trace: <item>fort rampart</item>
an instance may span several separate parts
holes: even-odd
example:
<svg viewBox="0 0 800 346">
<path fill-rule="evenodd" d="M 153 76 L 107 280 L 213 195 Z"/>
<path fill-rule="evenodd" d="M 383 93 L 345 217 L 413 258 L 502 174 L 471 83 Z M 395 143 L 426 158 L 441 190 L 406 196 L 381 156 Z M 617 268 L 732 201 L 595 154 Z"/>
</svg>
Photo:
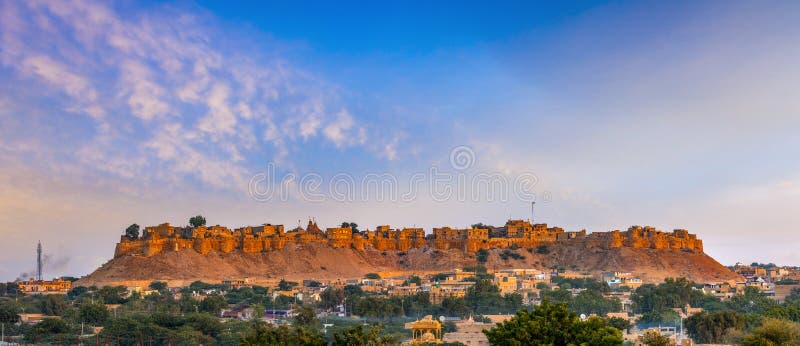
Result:
<svg viewBox="0 0 800 346">
<path fill-rule="evenodd" d="M 563 242 L 581 243 L 585 246 L 609 249 L 622 247 L 703 251 L 702 241 L 684 229 L 678 229 L 671 232 L 664 232 L 648 226 L 632 226 L 627 231 L 594 232 L 587 235 L 586 231 L 567 232 L 560 228 L 518 220 L 510 220 L 502 227 L 458 229 L 448 227 L 434 228 L 431 234 L 426 234 L 422 228 L 411 228 L 393 229 L 389 226 L 379 226 L 373 231 L 354 232 L 350 227 L 327 228 L 324 232 L 311 220 L 306 228 L 299 227 L 290 231 L 284 231 L 283 225 L 248 226 L 232 230 L 221 226 L 180 227 L 172 226 L 168 223 L 145 228 L 141 237 L 133 239 L 123 235 L 115 250 L 115 257 L 134 255 L 152 256 L 162 252 L 189 249 L 205 254 L 212 252 L 228 253 L 237 250 L 247 253 L 258 253 L 282 248 L 291 243 L 299 245 L 313 243 L 320 243 L 339 248 L 346 247 L 361 250 L 369 247 L 382 251 L 406 251 L 413 248 L 458 249 L 469 252 L 476 252 L 482 249 L 519 247 L 528 248 Z"/>
</svg>

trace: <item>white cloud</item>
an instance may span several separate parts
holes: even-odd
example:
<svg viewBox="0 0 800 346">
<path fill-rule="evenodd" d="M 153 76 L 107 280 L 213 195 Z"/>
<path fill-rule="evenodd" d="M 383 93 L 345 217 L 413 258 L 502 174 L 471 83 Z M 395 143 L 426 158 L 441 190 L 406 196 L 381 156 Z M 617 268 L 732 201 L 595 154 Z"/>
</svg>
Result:
<svg viewBox="0 0 800 346">
<path fill-rule="evenodd" d="M 33 1 L 28 2 L 3 2 L 0 6 L 0 32 L 2 40 L 2 63 L 13 71 L 4 81 L 23 82 L 17 90 L 35 95 L 34 100 L 49 103 L 56 92 L 69 97 L 66 107 L 49 111 L 80 113 L 94 118 L 95 132 L 73 137 L 64 128 L 65 146 L 73 146 L 74 158 L 85 164 L 85 169 L 99 171 L 132 181 L 147 179 L 170 181 L 180 177 L 192 177 L 217 188 L 238 189 L 243 175 L 253 163 L 249 158 L 267 156 L 290 168 L 292 152 L 303 150 L 302 146 L 313 140 L 331 141 L 338 147 L 366 145 L 366 131 L 355 127 L 357 121 L 336 96 L 335 88 L 268 52 L 278 42 L 263 42 L 223 30 L 208 13 L 185 11 L 175 6 L 122 15 L 111 4 L 81 1 Z"/>
<path fill-rule="evenodd" d="M 394 135 L 390 141 L 384 144 L 380 150 L 379 155 L 384 158 L 388 160 L 392 161 L 397 159 L 397 146 L 400 140 L 400 135 Z"/>
<path fill-rule="evenodd" d="M 229 106 L 229 88 L 223 84 L 216 84 L 206 96 L 207 98 L 206 103 L 210 112 L 198 123 L 198 128 L 203 131 L 217 136 L 225 134 L 233 134 L 237 123 L 237 119 L 234 113 Z"/>
<path fill-rule="evenodd" d="M 325 136 L 330 140 L 338 147 L 343 146 L 352 142 L 347 131 L 353 127 L 353 117 L 345 110 L 341 110 L 334 121 L 325 127 L 324 132 Z"/>
<path fill-rule="evenodd" d="M 122 63 L 121 68 L 122 75 L 121 82 L 123 90 L 127 90 L 128 98 L 128 104 L 133 114 L 145 120 L 150 120 L 157 116 L 166 114 L 170 107 L 160 99 L 164 93 L 164 89 L 159 85 L 152 81 L 152 73 L 149 68 L 140 62 L 136 61 L 127 61 Z"/>
<path fill-rule="evenodd" d="M 68 67 L 45 55 L 38 55 L 26 58 L 21 63 L 19 67 L 22 72 L 40 78 L 49 84 L 55 86 L 75 100 L 76 104 L 68 109 L 78 113 L 84 113 L 94 118 L 102 118 L 105 112 L 102 106 L 97 102 L 98 97 L 97 92 L 92 85 L 90 81 L 83 77 L 70 71 Z"/>
<path fill-rule="evenodd" d="M 315 136 L 321 124 L 320 118 L 312 115 L 307 118 L 299 124 L 300 135 L 305 139 Z"/>
</svg>

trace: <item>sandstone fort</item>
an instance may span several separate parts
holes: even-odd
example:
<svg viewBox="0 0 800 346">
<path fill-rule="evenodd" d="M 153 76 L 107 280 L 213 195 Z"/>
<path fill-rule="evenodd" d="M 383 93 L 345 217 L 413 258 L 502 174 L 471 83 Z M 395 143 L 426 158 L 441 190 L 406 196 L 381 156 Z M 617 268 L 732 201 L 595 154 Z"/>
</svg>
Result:
<svg viewBox="0 0 800 346">
<path fill-rule="evenodd" d="M 503 227 L 492 227 L 461 229 L 448 227 L 434 228 L 429 235 L 421 228 L 392 229 L 389 225 L 379 226 L 373 231 L 355 231 L 350 227 L 327 228 L 324 232 L 310 219 L 306 228 L 298 227 L 289 231 L 284 231 L 284 226 L 268 224 L 231 229 L 222 226 L 176 227 L 167 223 L 145 228 L 141 237 L 133 239 L 123 235 L 115 250 L 115 258 L 127 255 L 152 256 L 164 252 L 191 249 L 201 254 L 207 254 L 211 252 L 228 253 L 239 251 L 246 253 L 259 253 L 282 249 L 288 244 L 302 245 L 309 244 L 326 244 L 334 248 L 348 248 L 359 250 L 370 248 L 382 251 L 406 251 L 411 249 L 430 248 L 440 250 L 460 250 L 471 253 L 481 250 L 509 248 L 529 248 L 558 243 L 595 248 L 611 249 L 625 247 L 641 249 L 670 249 L 703 252 L 703 242 L 685 229 L 677 229 L 671 232 L 664 232 L 649 226 L 632 226 L 625 231 L 595 232 L 588 234 L 583 230 L 576 232 L 568 232 L 558 227 L 550 227 L 546 224 L 519 220 L 509 220 Z"/>
</svg>

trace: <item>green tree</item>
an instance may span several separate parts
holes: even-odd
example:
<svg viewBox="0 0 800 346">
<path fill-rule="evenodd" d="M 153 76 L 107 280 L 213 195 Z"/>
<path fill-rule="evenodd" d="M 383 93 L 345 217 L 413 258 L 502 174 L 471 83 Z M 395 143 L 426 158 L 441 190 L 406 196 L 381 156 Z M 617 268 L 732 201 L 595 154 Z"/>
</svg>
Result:
<svg viewBox="0 0 800 346">
<path fill-rule="evenodd" d="M 315 329 L 318 327 L 319 321 L 317 318 L 315 310 L 309 306 L 302 306 L 294 311 L 293 323 L 295 326 L 308 328 Z"/>
<path fill-rule="evenodd" d="M 69 309 L 69 305 L 63 296 L 57 295 L 46 295 L 39 301 L 40 309 L 45 315 L 54 316 L 62 316 L 67 309 Z"/>
<path fill-rule="evenodd" d="M 471 228 L 476 229 L 493 229 L 494 227 L 494 226 L 483 224 L 485 223 L 480 222 L 479 223 L 473 224 L 472 223 Z"/>
<path fill-rule="evenodd" d="M 223 325 L 219 318 L 203 313 L 191 313 L 184 316 L 181 322 L 195 330 L 200 331 L 204 335 L 216 336 L 223 331 Z"/>
<path fill-rule="evenodd" d="M 35 340 L 37 341 L 59 335 L 70 333 L 70 329 L 66 322 L 62 319 L 49 317 L 48 318 L 44 318 L 25 334 L 28 341 Z"/>
<path fill-rule="evenodd" d="M 464 316 L 468 314 L 470 310 L 463 298 L 452 297 L 448 297 L 442 300 L 441 309 L 442 313 L 448 316 Z"/>
<path fill-rule="evenodd" d="M 402 285 L 404 286 L 408 286 L 411 284 L 417 284 L 415 285 L 420 286 L 422 285 L 422 281 L 420 277 L 415 275 L 409 277 L 405 280 L 404 281 Z"/>
<path fill-rule="evenodd" d="M 744 330 L 746 321 L 744 316 L 734 311 L 729 310 L 710 313 L 702 312 L 691 316 L 685 320 L 684 325 L 690 337 L 697 343 L 706 343 L 713 344 L 724 343 L 726 335 L 729 334 L 731 329 L 740 331 Z"/>
<path fill-rule="evenodd" d="M 200 302 L 191 295 L 187 294 L 183 294 L 180 299 L 178 303 L 180 307 L 180 311 L 186 313 L 191 312 L 195 312 L 199 311 Z"/>
<path fill-rule="evenodd" d="M 82 322 L 88 323 L 94 325 L 103 325 L 109 317 L 110 313 L 109 312 L 104 305 L 97 303 L 85 303 L 80 306 L 79 311 L 79 316 Z"/>
<path fill-rule="evenodd" d="M 189 222 L 190 226 L 195 227 L 205 226 L 206 224 L 206 218 L 201 215 L 196 215 L 198 216 L 190 217 Z"/>
<path fill-rule="evenodd" d="M 516 311 L 522 307 L 522 295 L 514 293 L 502 295 L 498 287 L 494 285 L 491 279 L 476 279 L 473 286 L 468 289 L 464 299 L 465 303 L 472 311 L 480 313 L 508 313 Z"/>
<path fill-rule="evenodd" d="M 124 296 L 128 294 L 126 286 L 104 286 L 95 292 L 105 304 L 121 304 L 125 302 Z"/>
<path fill-rule="evenodd" d="M 770 318 L 766 318 L 760 327 L 755 328 L 752 333 L 745 335 L 742 346 L 779 346 L 800 345 L 800 325 L 784 320 Z"/>
<path fill-rule="evenodd" d="M 289 309 L 295 301 L 295 298 L 291 296 L 279 295 L 272 301 L 272 302 L 270 306 L 272 310 L 273 309 Z"/>
<path fill-rule="evenodd" d="M 666 309 L 681 308 L 688 304 L 695 306 L 699 306 L 700 302 L 704 300 L 705 296 L 702 292 L 694 289 L 694 283 L 684 278 L 675 279 L 671 278 L 667 278 L 664 282 L 658 285 L 648 284 L 643 285 L 636 289 L 630 298 L 634 303 L 634 309 L 636 313 L 645 314 L 654 311 L 660 312 Z"/>
<path fill-rule="evenodd" d="M 413 295 L 402 297 L 402 301 L 401 304 L 404 310 L 406 316 L 420 317 L 431 312 L 433 308 L 433 305 L 430 300 L 430 296 L 428 292 L 419 292 Z"/>
<path fill-rule="evenodd" d="M 616 328 L 622 332 L 626 332 L 631 326 L 631 322 L 627 319 L 618 317 L 611 317 L 606 320 L 608 325 L 613 327 Z"/>
<path fill-rule="evenodd" d="M 299 284 L 297 282 L 287 281 L 283 279 L 282 278 L 278 285 L 278 290 L 281 291 L 288 291 L 293 290 L 291 289 Z"/>
<path fill-rule="evenodd" d="M 166 282 L 156 281 L 154 281 L 149 284 L 149 289 L 157 291 L 162 292 L 166 290 L 168 286 Z"/>
<path fill-rule="evenodd" d="M 668 337 L 662 335 L 657 331 L 652 329 L 644 332 L 641 337 L 641 341 L 643 345 L 650 346 L 669 346 L 674 345 Z"/>
<path fill-rule="evenodd" d="M 645 313 L 636 321 L 639 323 L 673 323 L 679 321 L 680 317 L 674 310 L 667 308 L 663 308 L 659 310 L 653 310 Z"/>
<path fill-rule="evenodd" d="M 403 309 L 399 301 L 396 302 L 392 300 L 375 297 L 367 297 L 362 299 L 358 299 L 353 306 L 353 312 L 364 317 L 375 318 L 380 318 L 382 319 L 401 316 L 403 315 Z"/>
<path fill-rule="evenodd" d="M 71 290 L 67 293 L 67 298 L 71 300 L 74 300 L 80 296 L 87 294 L 88 294 L 89 291 L 87 287 L 81 286 L 73 286 Z"/>
<path fill-rule="evenodd" d="M 219 315 L 223 308 L 227 307 L 227 302 L 224 297 L 218 294 L 210 294 L 201 301 L 199 306 L 199 310 L 203 312 L 207 312 L 213 315 Z"/>
<path fill-rule="evenodd" d="M 18 303 L 11 299 L 5 298 L 0 298 L 0 323 L 2 323 L 2 327 L 5 328 L 6 324 L 15 323 L 19 320 L 19 315 L 21 308 Z"/>
<path fill-rule="evenodd" d="M 210 284 L 200 281 L 195 281 L 190 284 L 188 288 L 190 292 L 193 291 L 200 291 L 206 289 L 212 288 L 213 286 L 214 285 Z"/>
<path fill-rule="evenodd" d="M 543 299 L 547 299 L 554 303 L 564 303 L 571 304 L 573 297 L 570 291 L 563 288 L 560 288 L 555 290 L 545 290 L 539 293 Z"/>
<path fill-rule="evenodd" d="M 303 328 L 298 328 L 290 329 L 287 325 L 282 325 L 278 327 L 274 327 L 264 322 L 255 322 L 245 337 L 240 340 L 239 345 L 244 346 L 279 345 L 300 345 L 313 346 L 317 345 L 321 346 L 327 344 L 319 333 L 315 333 Z"/>
<path fill-rule="evenodd" d="M 446 273 L 437 273 L 430 278 L 430 281 L 436 281 L 434 282 L 443 281 L 447 279 L 449 275 Z"/>
<path fill-rule="evenodd" d="M 488 252 L 488 251 L 484 249 L 481 249 L 476 252 L 476 258 L 478 262 L 483 263 L 487 262 L 489 253 Z"/>
<path fill-rule="evenodd" d="M 750 286 L 752 287 L 746 287 L 743 294 L 732 297 L 727 302 L 728 307 L 731 309 L 741 313 L 750 313 L 763 314 L 773 306 L 778 305 L 775 301 L 762 294 L 758 288 Z"/>
<path fill-rule="evenodd" d="M 545 300 L 531 312 L 523 310 L 518 311 L 516 316 L 491 329 L 484 332 L 492 345 L 552 345 L 556 346 L 565 345 L 622 345 L 622 337 L 620 331 L 607 325 L 601 318 L 592 318 L 586 321 L 581 321 L 575 312 L 569 310 L 565 303 L 553 304 Z"/>
<path fill-rule="evenodd" d="M 134 223 L 127 227 L 125 231 L 125 236 L 130 239 L 134 240 L 138 238 L 140 233 L 140 227 L 139 225 Z"/>
<path fill-rule="evenodd" d="M 587 320 L 578 323 L 576 328 L 573 344 L 580 345 L 604 345 L 608 346 L 615 345 L 621 345 L 623 340 L 622 338 L 621 331 L 611 326 L 608 326 L 605 320 L 599 317 L 592 317 Z"/>
<path fill-rule="evenodd" d="M 344 297 L 345 297 L 344 290 L 330 287 L 323 291 L 320 295 L 320 299 L 319 306 L 324 309 L 331 309 L 343 303 Z"/>
<path fill-rule="evenodd" d="M 360 296 L 364 294 L 363 290 L 360 286 L 356 285 L 347 285 L 343 288 L 345 296 L 349 297 L 356 296 Z"/>
<path fill-rule="evenodd" d="M 616 312 L 622 310 L 621 301 L 617 298 L 613 298 L 607 299 L 598 291 L 591 289 L 586 289 L 573 298 L 569 304 L 570 308 L 581 314 L 596 314 L 602 316 L 609 312 Z"/>
<path fill-rule="evenodd" d="M 141 332 L 142 326 L 136 319 L 127 317 L 110 319 L 106 324 L 100 334 L 100 338 L 106 340 L 114 340 L 116 345 L 117 342 L 122 345 L 136 345 Z"/>
<path fill-rule="evenodd" d="M 343 222 L 341 227 L 343 228 L 347 228 L 347 227 L 351 228 L 353 234 L 354 233 L 360 233 L 360 231 L 357 224 L 353 222 Z"/>
<path fill-rule="evenodd" d="M 379 274 L 375 273 L 368 273 L 364 275 L 364 278 L 369 279 L 373 279 L 378 280 L 376 279 L 381 279 L 381 276 Z"/>
<path fill-rule="evenodd" d="M 341 334 L 338 333 L 334 334 L 334 340 L 332 345 L 337 346 L 367 346 L 390 345 L 397 343 L 397 339 L 391 336 L 383 335 L 381 333 L 381 326 L 379 325 L 371 328 L 365 332 L 361 324 L 344 330 Z"/>
</svg>

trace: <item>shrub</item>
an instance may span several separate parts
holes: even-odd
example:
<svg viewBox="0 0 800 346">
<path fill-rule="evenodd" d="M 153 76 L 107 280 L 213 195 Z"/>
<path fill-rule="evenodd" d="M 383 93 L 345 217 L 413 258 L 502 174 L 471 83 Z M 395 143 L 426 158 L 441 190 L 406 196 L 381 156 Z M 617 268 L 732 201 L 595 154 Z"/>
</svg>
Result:
<svg viewBox="0 0 800 346">
<path fill-rule="evenodd" d="M 488 251 L 484 249 L 481 249 L 476 252 L 476 257 L 477 261 L 481 263 L 485 263 L 488 259 L 488 255 L 489 255 Z"/>
</svg>

